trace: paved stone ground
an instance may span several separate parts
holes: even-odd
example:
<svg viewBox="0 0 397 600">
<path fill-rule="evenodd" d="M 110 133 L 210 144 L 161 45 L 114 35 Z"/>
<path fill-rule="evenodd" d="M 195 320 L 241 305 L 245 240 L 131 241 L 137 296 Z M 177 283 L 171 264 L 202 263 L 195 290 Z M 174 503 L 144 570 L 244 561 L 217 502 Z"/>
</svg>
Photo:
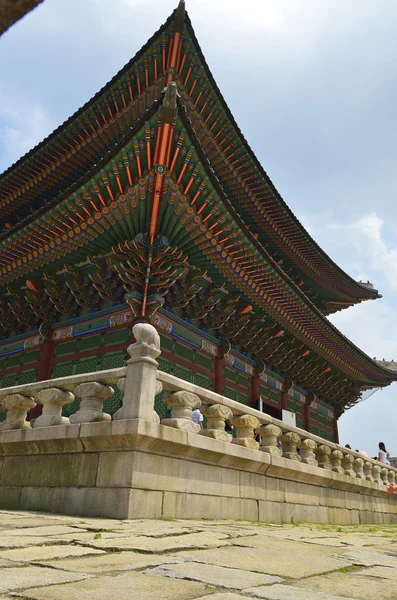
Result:
<svg viewBox="0 0 397 600">
<path fill-rule="evenodd" d="M 340 599 L 371 600 L 397 600 L 397 526 L 356 526 L 344 527 L 301 524 L 278 525 L 233 521 L 134 520 L 122 521 L 71 517 L 40 513 L 0 511 L 0 598 L 22 598 L 30 600 L 191 600 L 243 600 L 251 597 L 272 600 L 336 600 Z"/>
</svg>

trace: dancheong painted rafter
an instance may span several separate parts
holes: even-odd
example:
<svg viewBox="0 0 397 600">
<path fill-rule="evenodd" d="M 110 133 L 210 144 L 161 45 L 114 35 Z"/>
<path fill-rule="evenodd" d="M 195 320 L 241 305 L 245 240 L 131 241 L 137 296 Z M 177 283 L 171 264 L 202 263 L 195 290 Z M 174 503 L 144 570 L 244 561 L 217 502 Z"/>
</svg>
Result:
<svg viewBox="0 0 397 600">
<path fill-rule="evenodd" d="M 354 404 L 365 389 L 385 386 L 397 378 L 395 371 L 366 356 L 329 323 L 325 314 L 379 295 L 372 287 L 354 282 L 316 245 L 285 204 L 239 130 L 209 70 L 182 2 L 178 8 L 141 50 L 105 87 L 57 130 L 0 176 L 0 270 L 1 276 L 0 327 L 4 339 L 0 354 L 0 378 L 26 371 L 24 351 L 37 347 L 40 351 L 28 368 L 33 377 L 47 378 L 69 369 L 81 368 L 84 361 L 113 350 L 93 331 L 120 327 L 137 319 L 152 320 L 162 331 L 164 346 L 162 369 L 170 369 L 177 363 L 181 373 L 233 398 L 256 405 L 260 396 L 275 417 L 283 407 L 296 411 L 298 424 L 331 439 L 337 436 L 336 419 L 344 407 Z M 84 334 L 86 342 L 65 341 Z M 126 318 L 115 319 L 121 309 Z M 67 348 L 74 348 L 66 362 Z M 100 341 L 101 350 L 95 347 L 94 339 Z"/>
</svg>

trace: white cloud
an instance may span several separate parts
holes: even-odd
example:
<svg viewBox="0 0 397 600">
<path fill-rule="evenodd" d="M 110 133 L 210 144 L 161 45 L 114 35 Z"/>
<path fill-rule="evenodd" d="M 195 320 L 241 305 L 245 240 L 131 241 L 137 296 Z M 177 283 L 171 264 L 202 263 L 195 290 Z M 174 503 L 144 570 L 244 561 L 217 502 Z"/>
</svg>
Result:
<svg viewBox="0 0 397 600">
<path fill-rule="evenodd" d="M 14 92 L 12 95 L 6 94 L 14 99 L 12 104 L 6 101 L 5 95 L 0 94 L 0 146 L 1 150 L 0 159 L 0 170 L 4 169 L 14 162 L 36 145 L 54 129 L 54 123 L 48 115 L 40 102 L 24 97 L 19 97 Z"/>
<path fill-rule="evenodd" d="M 329 229 L 340 233 L 338 236 L 340 246 L 350 250 L 350 259 L 353 258 L 359 266 L 360 271 L 359 275 L 365 279 L 372 279 L 372 275 L 379 276 L 386 282 L 388 287 L 393 291 L 397 290 L 397 245 L 388 243 L 384 235 L 384 220 L 377 216 L 374 211 L 347 225 L 332 223 L 328 225 Z"/>
</svg>

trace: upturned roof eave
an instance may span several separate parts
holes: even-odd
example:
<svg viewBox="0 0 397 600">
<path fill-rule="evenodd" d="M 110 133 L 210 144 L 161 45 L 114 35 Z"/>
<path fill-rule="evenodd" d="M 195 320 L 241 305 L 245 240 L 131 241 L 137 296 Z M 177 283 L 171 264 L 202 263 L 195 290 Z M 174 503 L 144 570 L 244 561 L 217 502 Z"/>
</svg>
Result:
<svg viewBox="0 0 397 600">
<path fill-rule="evenodd" d="M 371 290 L 362 286 L 348 274 L 336 263 L 330 258 L 310 235 L 286 203 L 268 175 L 262 166 L 238 125 L 214 78 L 202 51 L 190 19 L 186 12 L 185 22 L 196 50 L 203 64 L 206 74 L 212 85 L 234 129 L 244 145 L 247 151 L 264 178 L 266 182 L 272 189 L 275 194 L 292 221 L 298 226 L 302 234 L 314 248 L 327 264 L 337 271 L 340 276 L 347 281 L 348 284 L 357 290 L 357 296 L 351 296 L 355 304 L 365 299 L 376 299 L 382 297 L 376 289 Z"/>
<path fill-rule="evenodd" d="M 181 104 L 182 111 L 179 111 L 179 115 L 182 120 L 184 125 L 190 136 L 194 138 L 197 144 L 196 149 L 201 159 L 203 166 L 206 170 L 206 173 L 212 184 L 222 199 L 236 223 L 250 242 L 262 256 L 265 261 L 269 263 L 277 274 L 282 277 L 312 312 L 323 322 L 323 325 L 335 334 L 354 352 L 358 353 L 361 359 L 369 365 L 380 374 L 383 374 L 387 380 L 383 385 L 388 385 L 394 381 L 397 381 L 397 370 L 388 369 L 371 358 L 339 331 L 337 327 L 332 324 L 316 306 L 304 293 L 289 277 L 266 250 L 257 240 L 236 211 L 234 207 L 223 191 L 222 187 L 211 169 L 207 168 L 208 162 L 206 160 L 205 153 L 186 115 L 182 105 Z"/>
</svg>

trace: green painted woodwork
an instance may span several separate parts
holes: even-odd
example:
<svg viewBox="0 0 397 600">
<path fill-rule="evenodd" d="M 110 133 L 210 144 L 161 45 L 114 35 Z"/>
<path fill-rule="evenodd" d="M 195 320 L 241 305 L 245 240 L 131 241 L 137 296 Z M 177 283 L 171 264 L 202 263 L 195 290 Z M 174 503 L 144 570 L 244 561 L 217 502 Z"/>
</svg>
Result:
<svg viewBox="0 0 397 600">
<path fill-rule="evenodd" d="M 280 403 L 280 394 L 278 390 L 274 390 L 264 385 L 260 385 L 259 387 L 259 391 L 260 395 L 263 399 L 268 399 L 277 404 L 278 406 Z"/>
<path fill-rule="evenodd" d="M 225 386 L 223 394 L 227 397 L 240 403 L 245 405 L 249 405 L 249 400 L 248 395 L 249 391 L 247 389 L 247 394 L 245 394 L 231 387 L 227 386 Z"/>
<path fill-rule="evenodd" d="M 107 346 L 125 343 L 125 347 L 127 348 L 130 335 L 130 329 L 127 327 L 108 332 L 95 333 L 91 335 L 86 335 L 69 341 L 61 342 L 56 344 L 54 354 L 58 357 L 65 356 L 69 354 L 75 354 L 86 351 L 93 350 Z"/>
<path fill-rule="evenodd" d="M 288 410 L 289 410 L 298 414 L 304 414 L 304 407 L 301 403 L 295 402 L 290 398 L 288 398 L 287 405 Z"/>
<path fill-rule="evenodd" d="M 125 343 L 127 348 L 129 340 L 131 336 L 131 329 L 127 327 L 126 328 L 122 328 L 106 333 L 102 334 L 102 345 L 106 346 L 120 344 Z"/>
<path fill-rule="evenodd" d="M 248 389 L 250 388 L 250 376 L 242 373 L 238 371 L 227 366 L 224 366 L 224 377 L 229 381 L 231 381 L 238 385 L 245 387 Z"/>
</svg>

